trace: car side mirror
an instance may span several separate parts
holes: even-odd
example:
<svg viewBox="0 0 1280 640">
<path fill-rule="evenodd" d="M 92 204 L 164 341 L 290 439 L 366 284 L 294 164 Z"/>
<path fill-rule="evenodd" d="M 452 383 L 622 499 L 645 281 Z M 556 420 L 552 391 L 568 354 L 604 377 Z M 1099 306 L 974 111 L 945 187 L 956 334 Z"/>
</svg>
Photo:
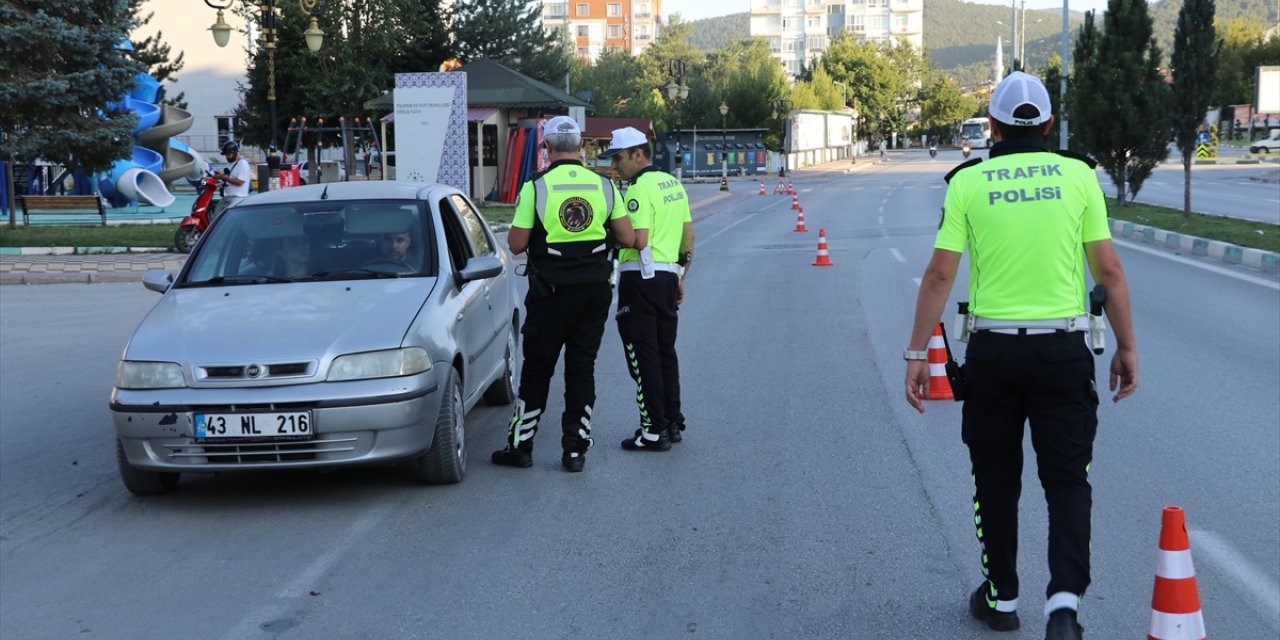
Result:
<svg viewBox="0 0 1280 640">
<path fill-rule="evenodd" d="M 471 281 L 492 278 L 502 274 L 504 267 L 502 261 L 496 256 L 478 256 L 470 259 L 459 273 L 459 284 L 464 284 Z"/>
<path fill-rule="evenodd" d="M 143 284 L 146 289 L 160 293 L 164 293 L 173 283 L 175 272 L 163 270 L 149 270 L 144 273 L 143 280 Z"/>
</svg>

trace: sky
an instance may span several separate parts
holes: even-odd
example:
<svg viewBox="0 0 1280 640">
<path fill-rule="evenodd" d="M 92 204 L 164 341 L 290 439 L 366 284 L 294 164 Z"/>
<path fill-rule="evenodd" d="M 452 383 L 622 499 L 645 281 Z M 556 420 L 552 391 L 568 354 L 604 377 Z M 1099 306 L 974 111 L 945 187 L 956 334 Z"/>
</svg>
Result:
<svg viewBox="0 0 1280 640">
<path fill-rule="evenodd" d="M 662 0 L 662 12 L 665 18 L 678 11 L 685 20 L 693 20 L 749 11 L 752 0 Z M 1069 0 L 1071 10 L 1080 11 L 1097 10 L 1101 13 L 1106 8 L 1106 0 Z M 1026 0 L 1026 6 L 1030 9 L 1062 9 L 1062 0 Z M 1011 6 L 1009 0 L 982 0 L 975 3 Z"/>
</svg>

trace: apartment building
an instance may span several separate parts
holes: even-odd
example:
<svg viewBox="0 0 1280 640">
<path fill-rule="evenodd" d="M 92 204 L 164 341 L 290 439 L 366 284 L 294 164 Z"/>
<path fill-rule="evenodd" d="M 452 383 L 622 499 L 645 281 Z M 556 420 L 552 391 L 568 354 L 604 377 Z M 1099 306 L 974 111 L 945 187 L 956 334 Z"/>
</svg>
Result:
<svg viewBox="0 0 1280 640">
<path fill-rule="evenodd" d="M 923 0 L 750 0 L 750 35 L 768 38 L 773 53 L 781 62 L 787 75 L 793 78 L 798 75 L 802 67 L 822 55 L 831 39 L 843 31 L 852 32 L 860 41 L 893 43 L 904 40 L 917 48 L 922 47 L 923 15 Z"/>
<path fill-rule="evenodd" d="M 656 39 L 660 20 L 661 0 L 542 0 L 542 23 L 544 28 L 565 38 L 578 57 L 593 62 L 605 51 L 625 51 L 635 55 L 640 54 Z"/>
</svg>

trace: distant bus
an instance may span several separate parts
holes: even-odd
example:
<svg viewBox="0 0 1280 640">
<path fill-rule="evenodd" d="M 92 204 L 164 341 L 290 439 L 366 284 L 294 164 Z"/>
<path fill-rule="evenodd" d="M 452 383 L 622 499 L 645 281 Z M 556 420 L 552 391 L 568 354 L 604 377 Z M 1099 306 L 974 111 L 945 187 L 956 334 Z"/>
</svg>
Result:
<svg viewBox="0 0 1280 640">
<path fill-rule="evenodd" d="M 990 124 L 988 118 L 973 118 L 963 121 L 961 127 L 961 143 L 968 142 L 971 147 L 976 147 L 989 148 L 992 143 Z"/>
</svg>

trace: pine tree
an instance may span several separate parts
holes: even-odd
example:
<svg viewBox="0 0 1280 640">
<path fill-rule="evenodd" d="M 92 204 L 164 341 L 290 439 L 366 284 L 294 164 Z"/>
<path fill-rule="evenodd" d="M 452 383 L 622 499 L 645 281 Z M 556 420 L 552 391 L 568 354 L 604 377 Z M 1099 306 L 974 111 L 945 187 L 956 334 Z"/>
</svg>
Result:
<svg viewBox="0 0 1280 640">
<path fill-rule="evenodd" d="M 0 158 L 23 163 L 40 158 L 88 172 L 106 170 L 115 160 L 129 156 L 136 116 L 123 108 L 121 100 L 134 84 L 134 77 L 142 67 L 117 46 L 127 40 L 131 27 L 128 0 L 65 0 L 53 3 L 36 0 L 8 0 L 0 5 L 0 106 Z"/>
<path fill-rule="evenodd" d="M 455 6 L 453 32 L 458 53 L 466 61 L 483 58 L 498 62 L 521 73 L 555 86 L 562 87 L 569 70 L 569 56 L 563 43 L 558 36 L 543 29 L 541 22 L 541 4 L 520 0 L 458 0 Z"/>
<path fill-rule="evenodd" d="M 1214 0 L 1184 0 L 1175 30 L 1171 61 L 1173 81 L 1172 91 L 1174 100 L 1172 123 L 1178 146 L 1181 151 L 1184 173 L 1184 216 L 1191 217 L 1191 167 L 1195 152 L 1197 132 L 1203 122 L 1213 94 L 1221 45 L 1217 42 L 1214 21 L 1216 9 Z"/>
<path fill-rule="evenodd" d="M 1098 33 L 1093 26 L 1093 11 L 1087 14 L 1074 52 L 1076 88 L 1069 97 L 1075 135 L 1084 151 L 1095 158 L 1111 178 L 1117 189 L 1116 200 L 1122 204 L 1138 192 L 1144 180 L 1168 154 L 1167 143 L 1171 129 L 1167 115 L 1171 105 L 1170 92 L 1159 71 L 1160 51 L 1152 35 L 1152 23 L 1145 0 L 1109 0 L 1102 33 Z"/>
<path fill-rule="evenodd" d="M 167 80 L 176 80 L 175 76 L 184 66 L 184 52 L 179 52 L 176 58 L 171 58 L 171 47 L 163 38 L 163 32 L 158 32 L 154 35 L 132 41 L 134 59 L 146 66 L 148 74 L 161 83 Z M 145 0 L 130 0 L 130 13 L 137 29 L 149 24 L 155 13 L 150 11 L 145 16 L 140 13 Z M 183 109 L 187 107 L 183 92 L 173 97 L 164 97 L 162 102 Z"/>
</svg>

